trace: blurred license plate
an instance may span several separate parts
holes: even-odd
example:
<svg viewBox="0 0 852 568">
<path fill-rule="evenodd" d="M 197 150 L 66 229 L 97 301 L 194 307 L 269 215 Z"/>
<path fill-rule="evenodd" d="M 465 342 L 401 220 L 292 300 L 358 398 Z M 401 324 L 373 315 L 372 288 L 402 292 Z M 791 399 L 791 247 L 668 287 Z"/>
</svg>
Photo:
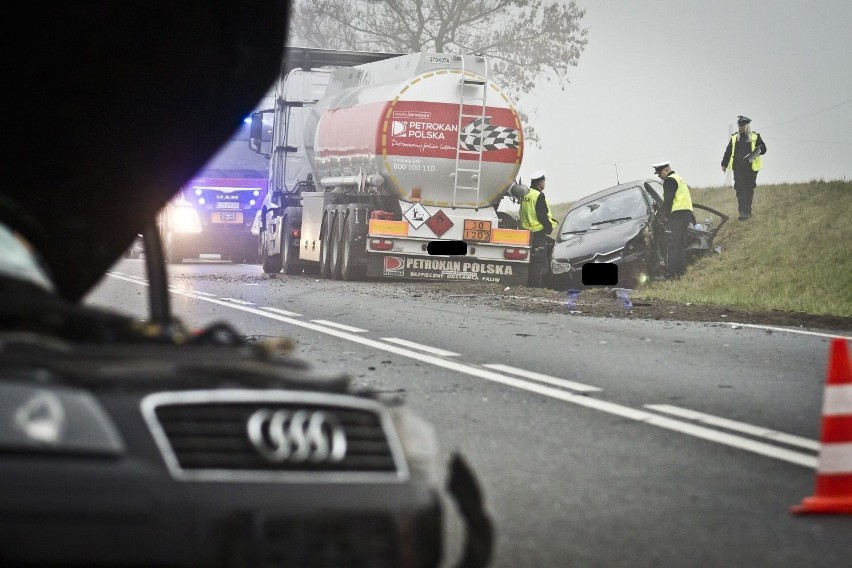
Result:
<svg viewBox="0 0 852 568">
<path fill-rule="evenodd" d="M 243 215 L 242 212 L 214 212 L 212 216 L 212 223 L 242 223 L 243 219 Z"/>
<path fill-rule="evenodd" d="M 465 219 L 463 238 L 466 241 L 491 242 L 491 221 L 486 221 L 470 219 Z"/>
<path fill-rule="evenodd" d="M 240 202 L 216 202 L 216 209 L 240 209 Z"/>
</svg>

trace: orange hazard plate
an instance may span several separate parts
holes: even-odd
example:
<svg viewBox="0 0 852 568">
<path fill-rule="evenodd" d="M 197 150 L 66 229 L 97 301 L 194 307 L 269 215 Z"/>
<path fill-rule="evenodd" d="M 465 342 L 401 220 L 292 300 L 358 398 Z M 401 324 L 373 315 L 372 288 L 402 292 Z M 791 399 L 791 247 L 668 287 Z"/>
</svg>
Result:
<svg viewBox="0 0 852 568">
<path fill-rule="evenodd" d="M 491 242 L 491 221 L 487 221 L 471 219 L 464 219 L 464 227 L 463 240 L 468 241 L 486 242 Z"/>
<path fill-rule="evenodd" d="M 211 220 L 214 223 L 243 223 L 243 212 L 213 212 Z"/>
</svg>

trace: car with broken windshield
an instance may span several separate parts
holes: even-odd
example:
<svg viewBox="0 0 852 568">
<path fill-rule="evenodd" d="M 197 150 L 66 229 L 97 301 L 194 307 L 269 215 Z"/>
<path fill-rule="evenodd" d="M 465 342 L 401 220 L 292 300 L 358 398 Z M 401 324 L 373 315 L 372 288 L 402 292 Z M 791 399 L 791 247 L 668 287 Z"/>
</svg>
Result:
<svg viewBox="0 0 852 568">
<path fill-rule="evenodd" d="M 611 263 L 617 267 L 617 283 L 611 284 L 630 289 L 664 274 L 666 258 L 666 231 L 660 211 L 663 205 L 661 181 L 652 179 L 625 182 L 587 196 L 574 203 L 560 223 L 556 233 L 556 241 L 552 253 L 550 269 L 551 285 L 559 290 L 583 287 L 583 265 L 590 263 Z M 687 230 L 687 258 L 692 260 L 701 255 L 716 251 L 713 240 L 729 217 L 714 209 L 693 202 L 695 217 L 703 218 L 702 222 L 692 222 Z"/>
</svg>

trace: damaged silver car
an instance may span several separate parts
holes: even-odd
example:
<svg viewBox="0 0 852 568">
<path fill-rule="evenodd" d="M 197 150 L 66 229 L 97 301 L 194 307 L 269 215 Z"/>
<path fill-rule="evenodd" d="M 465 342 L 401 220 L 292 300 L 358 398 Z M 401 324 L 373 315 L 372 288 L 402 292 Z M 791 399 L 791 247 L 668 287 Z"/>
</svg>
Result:
<svg viewBox="0 0 852 568">
<path fill-rule="evenodd" d="M 663 203 L 661 182 L 653 178 L 622 183 L 581 199 L 569 210 L 559 226 L 550 264 L 551 287 L 562 290 L 581 287 L 589 282 L 583 282 L 583 265 L 590 263 L 611 263 L 617 267 L 617 283 L 609 283 L 622 288 L 634 288 L 645 281 L 662 275 L 665 270 L 666 249 L 665 228 L 659 213 Z M 714 252 L 714 239 L 729 217 L 714 209 L 693 202 L 694 214 L 704 220 L 693 223 L 687 229 L 687 261 L 699 255 Z"/>
</svg>

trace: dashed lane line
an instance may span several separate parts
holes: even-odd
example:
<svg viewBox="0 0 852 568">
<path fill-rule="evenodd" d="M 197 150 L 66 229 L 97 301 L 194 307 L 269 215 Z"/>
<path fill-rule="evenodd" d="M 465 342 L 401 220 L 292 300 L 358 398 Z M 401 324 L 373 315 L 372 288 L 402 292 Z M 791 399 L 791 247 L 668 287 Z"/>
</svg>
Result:
<svg viewBox="0 0 852 568">
<path fill-rule="evenodd" d="M 546 375 L 539 373 L 502 364 L 484 364 L 483 366 L 494 370 L 503 372 L 556 386 L 560 386 L 567 389 L 579 392 L 597 392 L 603 390 L 600 388 Z"/>
<path fill-rule="evenodd" d="M 706 424 L 763 438 L 786 444 L 813 450 L 819 450 L 820 445 L 817 441 L 789 434 L 766 428 L 711 415 L 667 404 L 650 404 L 643 407 L 653 410 Z"/>
</svg>

